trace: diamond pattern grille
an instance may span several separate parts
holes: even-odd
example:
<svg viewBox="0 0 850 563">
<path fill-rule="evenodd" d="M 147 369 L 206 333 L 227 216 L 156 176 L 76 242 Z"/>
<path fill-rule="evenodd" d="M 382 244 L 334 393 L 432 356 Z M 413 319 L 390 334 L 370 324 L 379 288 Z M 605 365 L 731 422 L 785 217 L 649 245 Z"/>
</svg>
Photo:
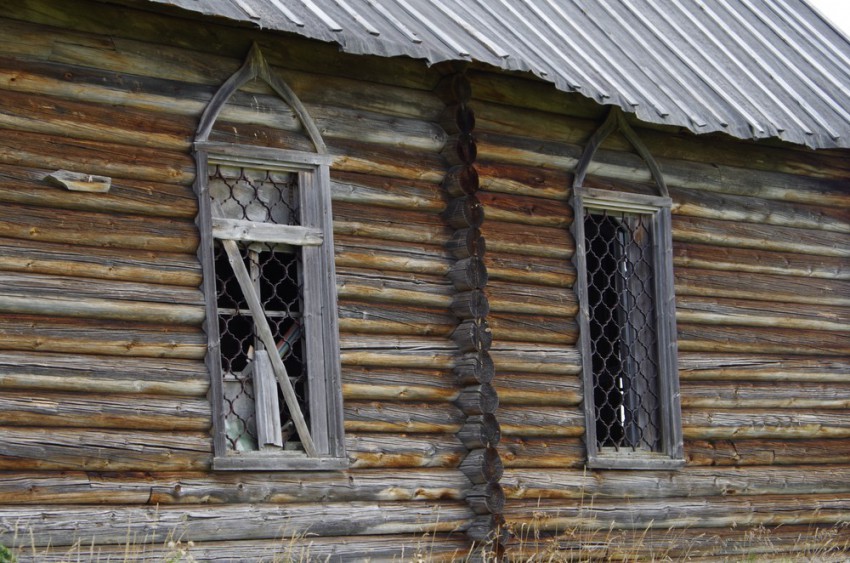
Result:
<svg viewBox="0 0 850 563">
<path fill-rule="evenodd" d="M 254 451 L 258 449 L 253 363 L 254 350 L 265 349 L 255 333 L 254 323 L 245 298 L 222 245 L 216 241 L 214 251 L 221 365 L 222 370 L 226 437 L 228 448 L 234 451 Z M 305 362 L 301 323 L 302 317 L 303 287 L 300 248 L 277 244 L 252 242 L 240 244 L 241 257 L 250 275 L 278 347 L 277 352 L 283 361 L 296 393 L 301 411 L 309 423 L 307 366 Z M 208 183 L 210 196 L 219 203 L 226 218 L 297 226 L 299 214 L 297 203 L 298 180 L 296 173 L 276 172 L 240 167 L 227 167 L 219 165 L 212 169 Z M 297 433 L 283 397 L 278 396 L 284 449 L 300 449 Z"/>
<path fill-rule="evenodd" d="M 659 408 L 658 355 L 654 293 L 655 289 L 651 216 L 586 209 L 584 218 L 591 354 L 592 358 L 597 447 L 619 450 L 659 451 L 661 434 Z"/>
</svg>

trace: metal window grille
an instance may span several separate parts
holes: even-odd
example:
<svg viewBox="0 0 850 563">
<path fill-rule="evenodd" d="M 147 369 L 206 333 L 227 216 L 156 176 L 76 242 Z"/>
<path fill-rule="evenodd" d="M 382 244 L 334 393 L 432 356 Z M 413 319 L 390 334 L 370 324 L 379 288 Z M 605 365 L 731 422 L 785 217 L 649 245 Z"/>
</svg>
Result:
<svg viewBox="0 0 850 563">
<path fill-rule="evenodd" d="M 655 302 L 655 273 L 652 217 L 645 214 L 585 209 L 584 219 L 585 257 L 594 407 L 597 449 L 604 449 L 661 452 L 661 429 L 657 322 Z"/>
<path fill-rule="evenodd" d="M 262 404 L 272 404 L 274 424 L 280 427 L 280 435 L 269 443 L 258 427 L 258 378 L 262 376 L 254 368 L 254 356 L 265 347 L 256 335 L 254 322 L 239 284 L 222 246 L 216 241 L 214 255 L 225 427 L 225 436 L 228 449 L 235 451 L 253 451 L 273 447 L 295 450 L 301 449 L 294 423 L 277 386 L 273 386 L 275 396 Z M 296 394 L 301 411 L 309 422 L 308 381 L 302 334 L 303 279 L 300 248 L 261 242 L 240 243 L 240 253 L 260 301 L 278 347 L 276 351 L 283 361 Z M 262 223 L 299 225 L 297 173 L 219 165 L 211 168 L 208 182 L 210 197 L 218 203 L 227 218 Z"/>
</svg>

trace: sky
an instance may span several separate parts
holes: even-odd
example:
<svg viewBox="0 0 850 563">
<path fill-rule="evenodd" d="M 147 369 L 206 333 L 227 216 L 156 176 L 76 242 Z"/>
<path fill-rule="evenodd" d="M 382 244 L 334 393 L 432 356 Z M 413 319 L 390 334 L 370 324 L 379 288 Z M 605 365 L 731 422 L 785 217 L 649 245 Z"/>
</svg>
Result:
<svg viewBox="0 0 850 563">
<path fill-rule="evenodd" d="M 834 24 L 843 30 L 845 35 L 850 36 L 850 0 L 808 0 L 813 5 Z"/>
</svg>

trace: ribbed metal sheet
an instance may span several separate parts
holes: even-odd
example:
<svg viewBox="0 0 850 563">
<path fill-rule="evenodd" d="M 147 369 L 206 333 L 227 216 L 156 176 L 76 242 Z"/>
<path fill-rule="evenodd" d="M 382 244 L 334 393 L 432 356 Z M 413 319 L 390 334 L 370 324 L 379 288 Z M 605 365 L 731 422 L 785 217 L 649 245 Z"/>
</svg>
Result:
<svg viewBox="0 0 850 563">
<path fill-rule="evenodd" d="M 616 104 L 646 122 L 683 126 L 697 133 L 721 131 L 740 138 L 775 137 L 816 148 L 850 147 L 850 43 L 803 0 L 149 0 L 200 13 L 253 23 L 260 27 L 292 32 L 310 38 L 339 43 L 345 52 L 383 56 L 404 55 L 434 63 L 447 60 L 481 61 L 508 70 L 528 71 L 555 84 L 561 90 L 580 93 L 602 104 Z"/>
</svg>

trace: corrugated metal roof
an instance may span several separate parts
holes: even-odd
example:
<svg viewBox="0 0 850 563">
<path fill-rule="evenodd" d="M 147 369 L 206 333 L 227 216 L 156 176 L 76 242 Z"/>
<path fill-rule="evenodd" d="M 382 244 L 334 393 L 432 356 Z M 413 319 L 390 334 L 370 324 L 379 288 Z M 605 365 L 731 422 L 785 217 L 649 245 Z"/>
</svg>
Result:
<svg viewBox="0 0 850 563">
<path fill-rule="evenodd" d="M 580 93 L 602 104 L 615 104 L 646 122 L 682 126 L 698 133 L 721 131 L 740 138 L 774 137 L 817 148 L 850 147 L 850 41 L 802 0 L 149 0 L 200 13 L 228 18 L 341 45 L 342 50 L 349 53 L 422 58 L 431 63 L 449 60 L 481 61 L 508 70 L 529 71 L 565 91 Z"/>
</svg>

